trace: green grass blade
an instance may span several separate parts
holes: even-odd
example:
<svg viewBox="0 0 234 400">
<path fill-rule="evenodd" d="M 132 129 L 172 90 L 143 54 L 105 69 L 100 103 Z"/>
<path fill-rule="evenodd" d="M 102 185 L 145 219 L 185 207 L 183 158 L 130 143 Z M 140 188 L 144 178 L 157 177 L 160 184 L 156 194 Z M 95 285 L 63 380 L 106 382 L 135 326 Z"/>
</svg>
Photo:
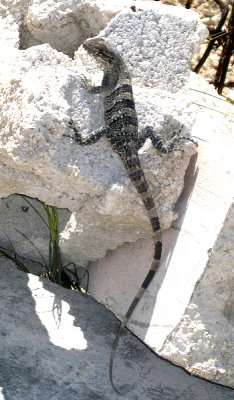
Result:
<svg viewBox="0 0 234 400">
<path fill-rule="evenodd" d="M 192 90 L 200 93 L 207 94 L 205 95 L 213 97 L 221 101 L 223 101 L 229 104 L 231 104 L 230 102 L 225 99 L 221 98 L 218 97 L 210 94 L 206 92 L 198 90 L 193 88 L 189 88 L 189 90 Z"/>
<path fill-rule="evenodd" d="M 69 263 L 64 268 L 62 260 L 59 243 L 59 219 L 58 210 L 56 206 L 51 206 L 41 202 L 48 218 L 48 223 L 43 216 L 25 196 L 21 194 L 21 196 L 30 206 L 41 219 L 49 230 L 49 242 L 48 246 L 49 254 L 48 264 L 46 261 L 42 253 L 28 236 L 19 230 L 17 229 L 15 230 L 19 233 L 33 246 L 41 258 L 44 264 L 39 263 L 42 267 L 46 268 L 46 277 L 52 281 L 67 288 L 67 279 L 65 279 L 65 269 L 74 276 L 74 281 L 69 277 L 70 283 L 69 289 L 70 288 L 81 291 L 83 290 L 80 284 L 80 279 L 76 267 L 75 263 Z M 24 268 L 24 266 L 17 258 L 17 254 L 14 251 L 15 257 L 7 257 L 17 264 L 20 268 Z M 87 278 L 86 293 L 87 293 L 89 282 L 89 275 L 87 269 L 82 278 L 83 279 L 87 273 L 88 280 Z M 73 265 L 75 270 L 73 271 L 68 268 L 69 265 Z M 9 240 L 13 249 L 14 247 L 9 238 Z"/>
<path fill-rule="evenodd" d="M 209 34 L 206 40 L 210 41 L 218 38 L 227 34 L 229 32 L 225 31 L 221 31 L 223 32 L 218 32 L 214 34 L 210 35 Z"/>
<path fill-rule="evenodd" d="M 87 270 L 86 269 L 85 274 L 87 273 L 87 282 L 85 292 L 88 293 L 89 281 L 89 271 Z"/>
<path fill-rule="evenodd" d="M 13 250 L 14 257 L 13 257 L 9 254 L 7 252 L 4 248 L 0 247 L 0 255 L 2 255 L 2 257 L 6 258 L 16 264 L 18 268 L 24 272 L 29 273 L 29 271 L 25 265 L 19 260 L 17 259 L 17 255 Z"/>
</svg>

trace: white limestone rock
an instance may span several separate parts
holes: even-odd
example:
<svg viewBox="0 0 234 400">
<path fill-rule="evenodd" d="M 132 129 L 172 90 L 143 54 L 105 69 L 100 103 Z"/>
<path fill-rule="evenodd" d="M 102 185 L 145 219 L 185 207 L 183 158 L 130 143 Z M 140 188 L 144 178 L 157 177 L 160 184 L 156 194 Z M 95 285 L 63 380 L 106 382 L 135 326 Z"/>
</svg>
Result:
<svg viewBox="0 0 234 400">
<path fill-rule="evenodd" d="M 61 241 L 65 256 L 81 265 L 85 265 L 88 261 L 102 258 L 109 249 L 113 249 L 126 242 L 133 242 L 140 238 L 152 236 L 151 228 L 140 199 L 130 181 L 118 156 L 104 138 L 94 145 L 85 148 L 77 145 L 64 135 L 70 134 L 68 123 L 71 116 L 84 135 L 103 125 L 103 101 L 101 97 L 90 96 L 80 86 L 79 74 L 100 71 L 81 48 L 77 53 L 75 61 L 51 48 L 47 43 L 21 51 L 9 46 L 7 59 L 1 52 L 1 77 L 0 98 L 2 106 L 1 113 L 1 151 L 0 155 L 1 197 L 5 198 L 13 193 L 21 193 L 59 207 L 69 209 L 72 213 L 61 235 Z M 140 127 L 148 125 L 154 126 L 156 131 L 163 131 L 166 135 L 183 124 L 185 133 L 189 134 L 196 114 L 188 99 L 187 87 L 183 88 L 190 58 L 194 50 L 194 34 L 197 42 L 204 37 L 204 29 L 200 23 L 196 13 L 182 10 L 182 17 L 175 8 L 155 4 L 150 7 L 143 4 L 146 10 L 135 13 L 128 8 L 115 17 L 101 35 L 106 36 L 120 52 L 129 67 L 133 79 L 134 91 Z M 153 148 L 148 140 L 139 154 L 156 203 L 163 229 L 168 228 L 176 217 L 173 209 L 183 187 L 184 181 L 184 174 L 191 156 L 196 150 L 195 145 L 189 141 L 185 145 L 184 152 L 175 152 L 169 155 L 162 155 Z M 144 41 L 137 57 L 134 60 L 136 44 L 140 45 L 138 36 L 141 30 Z M 169 72 L 169 48 L 171 48 L 171 80 L 164 84 Z M 145 45 L 151 70 L 145 71 Z M 167 59 L 160 60 L 164 43 L 167 54 Z M 26 255 L 29 247 L 22 244 L 22 255 Z M 150 87 L 146 87 L 145 75 L 151 78 Z M 155 48 L 154 38 L 159 42 L 161 46 Z M 156 23 L 159 29 L 154 32 L 153 28 Z M 132 26 L 131 43 L 128 38 Z M 33 238 L 38 234 L 35 226 Z M 164 33 L 160 40 L 160 28 Z M 175 70 L 176 63 L 180 65 L 179 69 Z M 149 23 L 153 31 L 147 28 Z M 178 58 L 178 49 L 182 50 Z M 159 60 L 161 73 L 159 77 Z M 182 42 L 186 43 L 182 49 Z M 18 248 L 20 243 L 17 237 Z"/>
<path fill-rule="evenodd" d="M 5 56 L 7 53 L 9 48 L 13 47 L 18 48 L 19 44 L 19 28 L 18 24 L 14 22 L 11 16 L 9 16 L 6 18 L 1 18 L 1 15 L 0 17 L 0 31 L 1 35 L 0 37 L 1 47 L 1 51 Z"/>
<path fill-rule="evenodd" d="M 178 365 L 185 366 L 187 370 L 193 374 L 201 376 L 206 379 L 234 388 L 234 372 L 233 368 L 234 352 L 234 280 L 233 276 L 234 238 L 234 203 L 230 209 L 219 237 L 213 249 L 210 249 L 210 258 L 203 276 L 199 280 L 192 297 L 179 324 L 175 329 L 167 338 L 159 354 L 169 359 L 174 363 Z"/>
<path fill-rule="evenodd" d="M 234 169 L 233 160 L 234 142 L 233 138 L 234 118 L 233 108 L 200 78 L 192 74 L 189 86 L 205 93 L 190 92 L 195 102 L 217 111 L 213 111 L 201 107 L 194 128 L 205 142 L 201 143 L 197 163 L 198 173 L 191 201 L 191 205 L 186 212 L 186 219 L 182 225 L 182 229 L 188 229 L 188 224 L 194 224 L 194 239 L 200 241 L 200 258 L 196 259 L 197 265 L 204 266 L 196 283 L 194 290 L 182 317 L 175 329 L 168 335 L 162 347 L 158 353 L 175 363 L 184 367 L 191 373 L 212 381 L 234 388 L 234 371 L 233 367 L 234 353 L 234 277 L 233 273 L 234 241 L 234 205 L 233 201 L 234 189 Z M 190 259 L 190 271 L 195 265 L 195 260 Z M 199 215 L 200 222 L 195 226 L 195 220 Z M 206 92 L 216 97 L 207 97 Z M 190 213 L 194 212 L 194 218 Z M 178 229 L 180 224 L 175 225 Z"/>
</svg>

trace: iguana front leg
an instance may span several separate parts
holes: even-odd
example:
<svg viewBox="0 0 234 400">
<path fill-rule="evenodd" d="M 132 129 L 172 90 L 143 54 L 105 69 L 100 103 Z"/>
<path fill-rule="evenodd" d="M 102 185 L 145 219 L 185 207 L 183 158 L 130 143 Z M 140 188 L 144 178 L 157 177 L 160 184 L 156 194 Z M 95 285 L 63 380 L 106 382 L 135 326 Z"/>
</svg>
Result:
<svg viewBox="0 0 234 400">
<path fill-rule="evenodd" d="M 110 131 L 109 127 L 105 126 L 93 131 L 93 132 L 86 137 L 84 139 L 76 127 L 72 119 L 69 120 L 68 127 L 73 131 L 74 135 L 72 136 L 68 135 L 64 135 L 73 139 L 74 141 L 80 145 L 84 146 L 93 144 L 97 142 L 102 136 L 107 135 Z M 91 94 L 98 94 L 105 93 L 106 89 L 106 85 L 102 82 L 102 86 L 93 86 L 86 77 L 82 75 L 82 76 L 79 77 L 81 80 L 80 86 L 87 92 Z"/>
<path fill-rule="evenodd" d="M 71 138 L 77 143 L 82 146 L 90 145 L 95 143 L 103 136 L 108 134 L 110 130 L 108 127 L 102 127 L 99 129 L 95 130 L 90 134 L 86 137 L 82 137 L 82 136 L 74 124 L 73 120 L 71 119 L 68 124 L 69 128 L 73 131 L 74 135 L 75 136 L 65 135 Z"/>
</svg>

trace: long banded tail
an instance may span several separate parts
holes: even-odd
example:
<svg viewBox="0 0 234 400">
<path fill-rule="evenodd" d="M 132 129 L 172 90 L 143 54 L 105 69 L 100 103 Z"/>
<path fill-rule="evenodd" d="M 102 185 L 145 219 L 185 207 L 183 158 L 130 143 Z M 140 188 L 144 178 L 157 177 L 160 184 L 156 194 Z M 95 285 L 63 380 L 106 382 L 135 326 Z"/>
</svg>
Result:
<svg viewBox="0 0 234 400">
<path fill-rule="evenodd" d="M 135 165 L 135 170 L 132 166 L 130 171 L 128 171 L 130 177 L 139 194 L 141 195 L 141 198 L 148 213 L 154 234 L 155 247 L 153 260 L 149 271 L 147 275 L 128 309 L 118 330 L 112 346 L 109 368 L 109 373 L 110 381 L 114 390 L 115 390 L 117 394 L 121 394 L 116 387 L 113 382 L 113 364 L 115 352 L 122 332 L 130 318 L 137 305 L 141 299 L 145 291 L 153 279 L 158 269 L 160 263 L 162 250 L 162 245 L 160 225 L 159 220 L 154 203 L 153 199 L 149 191 L 147 182 L 144 175 L 142 169 Z"/>
</svg>

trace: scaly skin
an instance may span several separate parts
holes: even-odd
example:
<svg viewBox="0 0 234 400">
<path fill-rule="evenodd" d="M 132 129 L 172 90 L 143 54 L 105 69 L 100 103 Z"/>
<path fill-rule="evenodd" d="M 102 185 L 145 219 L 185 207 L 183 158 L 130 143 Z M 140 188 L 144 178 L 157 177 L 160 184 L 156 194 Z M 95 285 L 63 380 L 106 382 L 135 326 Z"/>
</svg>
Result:
<svg viewBox="0 0 234 400">
<path fill-rule="evenodd" d="M 85 78 L 83 78 L 83 87 L 90 93 L 97 94 L 104 93 L 104 110 L 105 126 L 92 133 L 84 140 L 74 125 L 72 119 L 69 125 L 74 133 L 74 140 L 80 145 L 90 145 L 98 140 L 104 135 L 109 141 L 114 151 L 118 153 L 124 165 L 128 175 L 140 196 L 149 217 L 153 232 L 155 245 L 153 260 L 149 271 L 146 277 L 129 307 L 117 332 L 112 348 L 109 370 L 110 380 L 115 391 L 120 394 L 113 382 L 113 363 L 115 351 L 121 334 L 125 326 L 129 320 L 135 308 L 155 275 L 160 263 L 162 248 L 162 244 L 160 224 L 154 201 L 152 196 L 138 157 L 138 150 L 149 136 L 155 147 L 162 152 L 167 153 L 171 151 L 181 149 L 175 146 L 181 138 L 176 134 L 164 145 L 160 136 L 154 133 L 152 127 L 147 127 L 140 135 L 138 131 L 138 124 L 133 95 L 131 80 L 126 65 L 120 57 L 106 42 L 103 38 L 94 38 L 85 41 L 83 45 L 86 51 L 102 64 L 104 72 L 101 86 L 92 86 L 88 84 Z"/>
</svg>

